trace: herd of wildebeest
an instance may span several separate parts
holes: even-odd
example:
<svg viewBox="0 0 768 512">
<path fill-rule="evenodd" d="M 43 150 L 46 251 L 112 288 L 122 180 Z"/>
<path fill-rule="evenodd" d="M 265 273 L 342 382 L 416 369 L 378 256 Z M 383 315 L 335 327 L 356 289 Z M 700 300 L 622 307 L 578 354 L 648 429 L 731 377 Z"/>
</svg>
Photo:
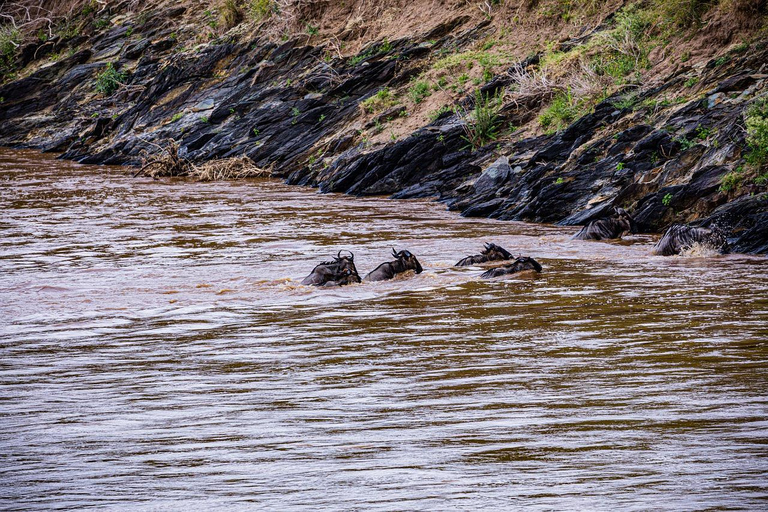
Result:
<svg viewBox="0 0 768 512">
<path fill-rule="evenodd" d="M 331 261 L 319 263 L 300 284 L 318 286 L 341 286 L 354 283 L 389 280 L 402 273 L 412 271 L 417 274 L 422 272 L 422 267 L 415 255 L 406 250 L 397 251 L 393 248 L 392 253 L 396 260 L 383 263 L 361 279 L 354 264 L 354 254 L 342 255 L 342 250 Z M 672 225 L 653 248 L 653 254 L 665 256 L 674 255 L 698 245 L 725 252 L 727 244 L 725 233 L 717 227 L 709 228 L 680 225 Z M 531 257 L 523 256 L 515 257 L 505 249 L 493 243 L 486 243 L 482 253 L 463 258 L 457 262 L 455 266 L 466 266 L 498 261 L 512 261 L 506 264 L 488 270 L 481 274 L 480 278 L 492 278 L 529 270 L 537 272 L 543 271 L 541 265 Z M 625 233 L 637 233 L 637 228 L 634 220 L 625 210 L 615 207 L 611 215 L 591 222 L 572 237 L 577 240 L 600 240 L 621 238 Z"/>
</svg>

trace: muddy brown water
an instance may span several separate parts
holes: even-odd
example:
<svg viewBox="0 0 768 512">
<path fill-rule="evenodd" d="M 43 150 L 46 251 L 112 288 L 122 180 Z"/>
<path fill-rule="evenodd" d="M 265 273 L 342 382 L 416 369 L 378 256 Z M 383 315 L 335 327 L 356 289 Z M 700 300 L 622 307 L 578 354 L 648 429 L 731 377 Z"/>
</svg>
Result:
<svg viewBox="0 0 768 512">
<path fill-rule="evenodd" d="M 0 506 L 4 509 L 95 507 L 146 509 L 209 508 L 419 510 L 454 509 L 633 510 L 766 509 L 768 497 L 768 260 L 744 255 L 663 258 L 650 256 L 651 236 L 637 236 L 619 243 L 571 242 L 572 228 L 460 218 L 437 203 L 328 195 L 271 181 L 202 184 L 132 179 L 125 169 L 76 165 L 27 151 L 0 150 Z M 425 272 L 388 282 L 327 289 L 299 285 L 315 264 L 342 249 L 353 249 L 361 275 L 388 259 L 392 246 L 415 252 Z M 489 281 L 479 280 L 482 267 L 452 268 L 460 257 L 478 252 L 485 240 L 540 260 L 545 272 Z"/>
</svg>

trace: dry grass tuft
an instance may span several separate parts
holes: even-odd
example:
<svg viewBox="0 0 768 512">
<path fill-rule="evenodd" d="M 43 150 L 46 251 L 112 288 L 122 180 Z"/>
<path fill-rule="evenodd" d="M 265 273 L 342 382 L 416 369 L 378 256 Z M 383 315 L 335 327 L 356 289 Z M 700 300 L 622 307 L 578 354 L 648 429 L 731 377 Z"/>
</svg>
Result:
<svg viewBox="0 0 768 512">
<path fill-rule="evenodd" d="M 510 93 L 515 97 L 522 98 L 537 97 L 550 98 L 563 87 L 550 77 L 546 69 L 542 70 L 538 70 L 531 68 L 526 68 L 519 64 L 515 64 L 509 69 L 508 74 L 511 79 Z"/>
<path fill-rule="evenodd" d="M 267 178 L 271 176 L 270 170 L 260 168 L 255 165 L 251 159 L 245 156 L 209 161 L 199 166 L 193 166 L 192 170 L 190 174 L 200 181 L 208 181 L 242 179 L 251 178 Z"/>
</svg>

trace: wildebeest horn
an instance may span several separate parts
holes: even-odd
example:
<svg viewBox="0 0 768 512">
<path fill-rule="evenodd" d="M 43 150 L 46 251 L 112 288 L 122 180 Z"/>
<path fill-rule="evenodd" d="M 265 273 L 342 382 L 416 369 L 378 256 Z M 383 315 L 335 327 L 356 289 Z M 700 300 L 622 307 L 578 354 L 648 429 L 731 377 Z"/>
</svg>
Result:
<svg viewBox="0 0 768 512">
<path fill-rule="evenodd" d="M 485 244 L 484 242 L 484 246 L 486 249 L 490 249 L 491 245 L 492 244 L 490 244 L 486 242 Z"/>
<path fill-rule="evenodd" d="M 346 252 L 348 252 L 350 256 L 350 260 L 354 260 L 354 255 L 351 251 L 347 250 Z M 342 258 L 341 253 L 344 250 L 340 250 L 337 255 L 337 259 L 341 259 Z"/>
</svg>

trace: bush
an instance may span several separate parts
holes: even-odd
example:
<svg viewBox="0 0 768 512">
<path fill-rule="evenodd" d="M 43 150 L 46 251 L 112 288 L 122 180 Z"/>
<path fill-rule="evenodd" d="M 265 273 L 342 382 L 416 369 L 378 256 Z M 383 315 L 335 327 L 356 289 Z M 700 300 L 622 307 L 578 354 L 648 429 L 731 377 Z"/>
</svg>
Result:
<svg viewBox="0 0 768 512">
<path fill-rule="evenodd" d="M 719 190 L 726 193 L 738 188 L 742 181 L 743 177 L 739 169 L 735 170 L 737 171 L 732 171 L 726 174 L 721 178 L 721 182 Z"/>
<path fill-rule="evenodd" d="M 763 97 L 754 102 L 746 111 L 745 119 L 745 123 L 747 131 L 747 137 L 746 141 L 749 148 L 746 158 L 747 163 L 756 167 L 762 167 L 768 164 L 768 97 Z"/>
<path fill-rule="evenodd" d="M 371 113 L 382 111 L 394 105 L 396 102 L 395 98 L 387 87 L 384 87 L 374 95 L 361 102 L 360 104 L 364 111 Z"/>
<path fill-rule="evenodd" d="M 428 82 L 424 81 L 416 81 L 411 87 L 409 91 L 409 95 L 415 103 L 419 103 L 431 94 L 431 88 Z"/>
<path fill-rule="evenodd" d="M 102 73 L 97 76 L 96 91 L 107 96 L 111 96 L 125 81 L 127 76 L 126 73 L 120 72 L 115 69 L 114 65 L 110 62 Z"/>
<path fill-rule="evenodd" d="M 475 96 L 475 105 L 471 116 L 465 113 L 462 117 L 465 122 L 465 128 L 466 136 L 463 138 L 475 149 L 482 147 L 487 143 L 497 138 L 497 129 L 500 121 L 498 113 L 502 103 L 500 93 L 494 96 L 488 95 L 483 95 L 478 89 Z"/>
<path fill-rule="evenodd" d="M 241 22 L 243 18 L 243 12 L 236 0 L 224 0 L 221 6 L 219 16 L 219 24 L 226 30 L 227 30 L 235 26 Z"/>
<path fill-rule="evenodd" d="M 555 96 L 550 105 L 539 117 L 540 124 L 548 134 L 564 129 L 584 113 L 588 103 L 584 100 L 577 100 L 573 95 L 569 88 L 567 91 L 561 92 Z"/>
<path fill-rule="evenodd" d="M 270 17 L 276 10 L 273 0 L 250 0 L 248 7 L 249 16 L 256 21 L 261 21 Z"/>
<path fill-rule="evenodd" d="M 686 28 L 701 24 L 702 16 L 716 3 L 712 0 L 657 0 L 657 4 L 664 18 L 671 21 L 676 27 Z"/>
<path fill-rule="evenodd" d="M 17 48 L 21 41 L 21 36 L 19 30 L 10 26 L 0 27 L 0 74 L 4 74 L 12 70 L 14 66 L 14 60 Z"/>
</svg>

